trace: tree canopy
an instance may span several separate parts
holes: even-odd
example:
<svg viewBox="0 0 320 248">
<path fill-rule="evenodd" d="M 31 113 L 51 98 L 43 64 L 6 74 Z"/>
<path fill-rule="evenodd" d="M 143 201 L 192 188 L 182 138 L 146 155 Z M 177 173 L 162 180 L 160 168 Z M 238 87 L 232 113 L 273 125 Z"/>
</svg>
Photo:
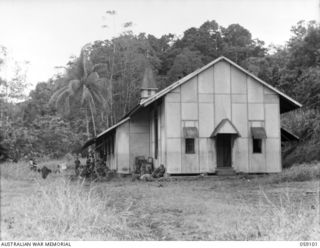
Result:
<svg viewBox="0 0 320 248">
<path fill-rule="evenodd" d="M 38 83 L 35 90 L 31 91 L 27 100 L 17 103 L 7 101 L 8 95 L 2 94 L 9 83 L 0 78 L 0 98 L 1 106 L 0 118 L 1 122 L 0 131 L 4 139 L 3 143 L 8 146 L 12 156 L 14 148 L 26 153 L 32 151 L 49 156 L 59 156 L 77 147 L 86 140 L 90 133 L 94 136 L 115 123 L 139 102 L 139 92 L 145 67 L 150 66 L 154 72 L 159 90 L 222 55 L 229 58 L 270 84 L 304 104 L 303 109 L 284 117 L 284 124 L 300 135 L 308 131 L 310 135 L 302 137 L 304 147 L 320 135 L 320 127 L 315 123 L 320 123 L 319 115 L 311 112 L 319 108 L 320 100 L 320 27 L 316 22 L 307 22 L 301 21 L 292 27 L 292 35 L 288 42 L 282 46 L 266 47 L 263 41 L 253 38 L 249 30 L 239 24 L 232 24 L 226 27 L 220 25 L 214 20 L 204 22 L 200 27 L 192 27 L 188 29 L 180 36 L 173 34 L 165 34 L 158 38 L 150 34 L 133 34 L 130 30 L 131 23 L 124 24 L 126 31 L 110 40 L 98 40 L 84 47 L 80 52 L 80 56 L 72 59 L 68 63 L 64 74 L 58 75 L 47 82 Z M 17 82 L 16 92 L 12 91 L 18 97 L 22 90 L 17 86 L 23 79 L 18 73 L 16 79 L 12 80 L 12 85 Z M 5 48 L 1 48 L 0 65 L 4 62 Z M 301 115 L 309 122 L 305 126 L 301 125 Z M 311 136 L 310 130 L 315 131 Z"/>
</svg>

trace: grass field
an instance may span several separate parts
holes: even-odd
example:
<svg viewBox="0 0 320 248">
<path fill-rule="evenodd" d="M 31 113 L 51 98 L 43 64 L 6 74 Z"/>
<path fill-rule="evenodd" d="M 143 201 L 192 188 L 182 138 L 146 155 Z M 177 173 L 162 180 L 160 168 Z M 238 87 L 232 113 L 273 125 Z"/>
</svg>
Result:
<svg viewBox="0 0 320 248">
<path fill-rule="evenodd" d="M 68 175 L 72 174 L 72 169 L 63 174 L 50 174 L 46 180 L 42 179 L 39 174 L 29 171 L 25 163 L 18 164 L 1 164 L 1 240 L 8 240 L 320 240 L 319 193 L 320 164 L 301 165 L 277 175 L 251 176 L 241 175 L 230 177 L 206 176 L 208 177 L 171 178 L 161 181 L 148 182 L 132 181 L 128 178 L 114 178 L 107 182 L 70 181 Z M 52 166 L 57 162 L 47 162 L 47 166 Z"/>
</svg>

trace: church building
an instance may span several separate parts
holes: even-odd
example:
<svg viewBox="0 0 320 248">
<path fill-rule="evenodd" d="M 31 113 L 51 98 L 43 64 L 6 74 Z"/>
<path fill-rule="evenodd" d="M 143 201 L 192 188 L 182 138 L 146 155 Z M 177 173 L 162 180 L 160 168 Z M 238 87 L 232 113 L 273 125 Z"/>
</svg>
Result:
<svg viewBox="0 0 320 248">
<path fill-rule="evenodd" d="M 292 133 L 281 128 L 280 121 L 281 114 L 302 107 L 299 103 L 280 91 L 250 73 L 226 57 L 220 57 L 158 92 L 151 68 L 146 69 L 142 83 L 140 103 L 126 115 L 116 124 L 98 135 L 86 144 L 95 144 L 96 149 L 105 156 L 107 165 L 118 172 L 127 174 L 132 173 L 136 156 L 151 157 L 156 168 L 161 164 L 165 166 L 167 175 L 184 174 L 215 173 L 226 171 L 249 173 L 276 173 L 282 171 L 281 156 L 281 141 L 297 138 Z"/>
</svg>

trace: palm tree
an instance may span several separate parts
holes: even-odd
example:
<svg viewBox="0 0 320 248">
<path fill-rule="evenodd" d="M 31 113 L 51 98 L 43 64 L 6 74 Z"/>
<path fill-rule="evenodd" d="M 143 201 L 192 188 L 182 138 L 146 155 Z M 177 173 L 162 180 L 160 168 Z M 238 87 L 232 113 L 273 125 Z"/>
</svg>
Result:
<svg viewBox="0 0 320 248">
<path fill-rule="evenodd" d="M 80 100 L 81 106 L 86 108 L 87 132 L 88 139 L 90 138 L 89 123 L 90 114 L 93 127 L 93 133 L 95 138 L 96 134 L 96 128 L 94 116 L 96 112 L 96 103 L 106 107 L 106 100 L 102 93 L 103 82 L 106 80 L 103 78 L 99 78 L 98 73 L 94 71 L 94 67 L 89 59 L 89 53 L 90 45 L 88 44 L 81 49 L 80 57 L 73 73 L 69 73 L 67 83 L 63 87 L 59 89 L 54 93 L 50 99 L 50 103 L 54 103 L 57 109 L 61 109 L 69 114 L 70 110 L 70 99 Z"/>
</svg>

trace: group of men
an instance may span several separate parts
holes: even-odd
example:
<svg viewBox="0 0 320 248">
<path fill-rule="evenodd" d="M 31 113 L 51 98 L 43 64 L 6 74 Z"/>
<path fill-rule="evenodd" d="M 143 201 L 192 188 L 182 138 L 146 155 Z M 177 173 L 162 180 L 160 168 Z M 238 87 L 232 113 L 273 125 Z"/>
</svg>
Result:
<svg viewBox="0 0 320 248">
<path fill-rule="evenodd" d="M 79 158 L 79 156 L 76 156 L 75 161 L 75 174 L 81 178 L 102 178 L 107 176 L 111 171 L 102 159 L 97 155 L 95 157 L 93 152 L 89 152 L 86 161 L 85 165 L 81 165 Z M 162 163 L 158 168 L 154 169 L 153 162 L 147 162 L 146 160 L 142 160 L 136 164 L 134 169 L 133 178 L 148 181 L 150 181 L 164 176 L 165 172 L 165 168 Z"/>
<path fill-rule="evenodd" d="M 94 153 L 90 152 L 89 153 L 87 157 L 85 165 L 81 165 L 81 163 L 79 159 L 79 155 L 77 155 L 74 162 L 75 164 L 75 172 L 76 176 L 78 176 L 82 178 L 99 178 L 106 177 L 108 173 L 110 170 L 105 164 L 102 159 L 100 159 L 97 155 L 95 159 Z"/>
<path fill-rule="evenodd" d="M 98 156 L 94 156 L 93 152 L 89 152 L 85 164 L 81 166 L 80 155 L 76 153 L 74 162 L 75 166 L 75 176 L 82 178 L 100 178 L 107 177 L 111 171 L 106 165 L 102 159 Z M 163 177 L 165 173 L 165 168 L 162 163 L 158 168 L 154 169 L 153 162 L 148 162 L 145 160 L 141 160 L 136 164 L 133 176 L 134 178 L 147 181 L 150 181 L 157 178 Z M 50 169 L 44 166 L 40 169 L 37 164 L 34 158 L 29 158 L 29 168 L 34 171 L 41 173 L 43 178 L 45 179 L 51 171 Z M 62 167 L 59 164 L 57 172 L 61 172 Z"/>
</svg>

